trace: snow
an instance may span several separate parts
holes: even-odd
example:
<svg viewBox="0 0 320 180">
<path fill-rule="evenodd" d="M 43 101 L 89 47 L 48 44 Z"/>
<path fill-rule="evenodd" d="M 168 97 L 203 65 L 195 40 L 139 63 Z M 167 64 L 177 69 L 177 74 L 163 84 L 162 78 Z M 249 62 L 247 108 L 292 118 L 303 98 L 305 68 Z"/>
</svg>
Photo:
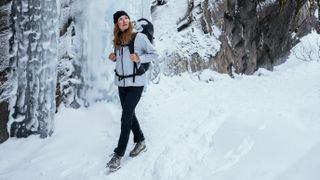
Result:
<svg viewBox="0 0 320 180">
<path fill-rule="evenodd" d="M 102 101 L 87 108 L 73 109 L 60 108 L 56 117 L 55 132 L 50 138 L 41 139 L 37 136 L 32 136 L 27 139 L 18 139 L 12 138 L 1 145 L 0 152 L 0 180 L 43 180 L 58 179 L 62 180 L 137 179 L 179 179 L 204 180 L 208 179 L 223 180 L 299 180 L 303 179 L 314 180 L 319 178 L 320 157 L 318 153 L 320 149 L 320 113 L 318 109 L 320 105 L 319 60 L 302 61 L 294 56 L 290 56 L 287 62 L 277 67 L 271 72 L 261 68 L 253 76 L 237 75 L 232 79 L 226 75 L 213 72 L 208 70 L 193 74 L 184 74 L 174 77 L 162 76 L 160 84 L 151 84 L 143 96 L 136 110 L 137 115 L 146 138 L 148 151 L 135 158 L 128 158 L 128 152 L 133 147 L 132 136 L 125 156 L 122 160 L 122 169 L 110 175 L 104 167 L 117 143 L 120 130 L 120 122 L 121 108 L 119 103 Z M 301 40 L 312 39 L 318 39 L 319 35 L 313 32 Z M 305 53 L 298 48 L 304 44 L 300 43 L 292 50 L 299 54 Z"/>
<path fill-rule="evenodd" d="M 70 109 L 61 107 L 55 119 L 54 135 L 43 140 L 36 136 L 32 136 L 27 139 L 18 139 L 12 138 L 0 145 L 0 180 L 44 180 L 57 179 L 61 180 L 138 179 L 186 179 L 205 180 L 209 179 L 224 180 L 296 180 L 300 179 L 315 180 L 319 178 L 320 124 L 319 120 L 320 90 L 319 78 L 320 74 L 319 51 L 320 36 L 314 31 L 304 38 L 292 51 L 287 62 L 275 68 L 273 72 L 260 68 L 253 76 L 237 75 L 232 79 L 227 75 L 207 70 L 192 74 L 186 73 L 176 77 L 161 76 L 160 84 L 150 84 L 137 108 L 136 112 L 146 137 L 148 151 L 140 156 L 133 159 L 128 157 L 128 152 L 133 148 L 132 137 L 128 146 L 127 153 L 122 161 L 122 169 L 110 175 L 104 167 L 117 143 L 120 130 L 121 109 L 113 82 L 112 72 L 114 65 L 106 60 L 106 55 L 111 51 L 112 27 L 112 15 L 116 10 L 125 9 L 133 19 L 142 17 L 151 18 L 148 9 L 149 0 L 140 0 L 128 5 L 128 1 L 114 1 L 97 0 L 85 2 L 88 20 L 83 29 L 87 43 L 85 50 L 88 60 L 84 72 L 91 88 L 87 91 L 88 99 L 92 100 L 90 108 Z M 177 50 L 187 57 L 197 49 L 200 56 L 207 57 L 210 53 L 218 51 L 220 45 L 217 39 L 221 31 L 213 25 L 213 36 L 204 36 L 195 22 L 188 28 L 177 34 L 177 21 L 184 16 L 186 8 L 186 0 L 179 1 L 169 1 L 166 5 L 157 7 L 153 19 L 155 26 L 156 46 L 163 59 L 183 43 L 188 45 Z M 96 99 L 107 99 L 96 103 L 92 103 Z M 264 1 L 273 4 L 274 0 Z M 72 48 L 65 45 L 66 50 Z M 80 82 L 70 80 L 76 84 Z"/>
<path fill-rule="evenodd" d="M 181 0 L 177 1 L 169 1 L 163 6 L 158 7 L 153 14 L 153 17 L 155 29 L 155 45 L 159 51 L 160 57 L 165 57 L 177 53 L 181 57 L 189 60 L 194 53 L 198 53 L 202 59 L 207 60 L 212 57 L 220 50 L 220 46 L 221 42 L 217 40 L 221 33 L 219 29 L 214 25 L 212 27 L 213 31 L 213 35 L 205 34 L 203 32 L 200 24 L 198 23 L 192 22 L 190 26 L 178 33 L 177 30 L 179 21 L 184 17 L 187 11 L 188 5 L 187 0 Z M 195 6 L 201 2 L 199 1 L 194 1 Z M 197 19 L 201 17 L 195 16 L 193 17 Z M 201 22 L 198 19 L 197 22 Z"/>
<path fill-rule="evenodd" d="M 320 36 L 318 36 L 316 31 L 314 29 L 309 36 L 306 36 L 300 39 L 300 43 L 294 47 L 291 51 L 290 57 L 288 58 L 295 58 L 304 61 L 320 61 L 319 56 L 320 58 Z"/>
</svg>

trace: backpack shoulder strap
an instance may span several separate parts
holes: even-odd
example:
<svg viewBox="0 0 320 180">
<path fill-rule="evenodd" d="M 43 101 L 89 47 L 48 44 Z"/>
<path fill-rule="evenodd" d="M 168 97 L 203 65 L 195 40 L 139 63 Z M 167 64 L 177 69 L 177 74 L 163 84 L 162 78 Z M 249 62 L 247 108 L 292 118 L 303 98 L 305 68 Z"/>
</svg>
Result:
<svg viewBox="0 0 320 180">
<path fill-rule="evenodd" d="M 130 54 L 134 54 L 134 42 L 137 35 L 137 33 L 133 33 L 131 42 L 129 44 L 129 46 L 128 44 Z M 137 65 L 134 61 L 133 63 L 134 64 L 133 68 L 133 72 L 132 76 L 133 80 L 133 84 L 135 81 L 135 77 L 137 69 Z"/>
<path fill-rule="evenodd" d="M 117 55 L 117 54 L 116 51 L 117 53 L 117 48 L 115 46 L 114 48 L 114 54 Z"/>
<path fill-rule="evenodd" d="M 137 33 L 133 33 L 131 42 L 130 42 L 128 46 L 129 46 L 129 48 L 130 54 L 134 54 L 134 43 Z"/>
</svg>

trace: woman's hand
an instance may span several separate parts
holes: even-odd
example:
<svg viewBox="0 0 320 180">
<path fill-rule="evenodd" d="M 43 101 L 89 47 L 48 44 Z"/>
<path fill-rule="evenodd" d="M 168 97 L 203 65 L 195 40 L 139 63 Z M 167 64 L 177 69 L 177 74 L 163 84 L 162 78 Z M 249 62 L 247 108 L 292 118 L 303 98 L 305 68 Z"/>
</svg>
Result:
<svg viewBox="0 0 320 180">
<path fill-rule="evenodd" d="M 108 58 L 110 59 L 108 60 L 114 61 L 112 62 L 116 61 L 116 57 L 115 53 L 110 53 Z"/>
<path fill-rule="evenodd" d="M 135 62 L 137 63 L 141 62 L 140 61 L 139 57 L 135 54 L 130 54 L 130 59 Z"/>
</svg>

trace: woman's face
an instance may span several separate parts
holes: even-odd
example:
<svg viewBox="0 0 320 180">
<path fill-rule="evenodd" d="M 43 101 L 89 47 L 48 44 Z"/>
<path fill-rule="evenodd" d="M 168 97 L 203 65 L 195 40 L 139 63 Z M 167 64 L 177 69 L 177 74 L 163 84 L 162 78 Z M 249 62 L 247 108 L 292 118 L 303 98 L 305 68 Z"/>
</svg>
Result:
<svg viewBox="0 0 320 180">
<path fill-rule="evenodd" d="M 130 19 L 125 15 L 121 16 L 118 20 L 118 25 L 121 31 L 124 31 L 129 28 Z"/>
</svg>

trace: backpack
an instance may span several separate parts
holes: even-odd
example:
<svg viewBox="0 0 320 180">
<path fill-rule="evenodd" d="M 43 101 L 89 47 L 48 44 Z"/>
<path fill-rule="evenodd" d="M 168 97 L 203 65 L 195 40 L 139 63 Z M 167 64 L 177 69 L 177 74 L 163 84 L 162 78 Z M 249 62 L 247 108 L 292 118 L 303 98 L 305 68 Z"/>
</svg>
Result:
<svg viewBox="0 0 320 180">
<path fill-rule="evenodd" d="M 144 18 L 140 18 L 142 19 L 137 20 L 137 22 L 135 26 L 136 30 L 141 33 L 145 34 L 151 43 L 152 45 L 153 43 L 154 36 L 153 38 L 154 31 L 154 28 L 152 23 L 148 20 Z"/>
<path fill-rule="evenodd" d="M 144 72 L 148 70 L 149 80 L 156 84 L 159 83 L 160 79 L 160 68 L 159 61 L 152 61 L 148 63 L 142 63 L 138 70 L 138 72 Z M 152 44 L 153 44 L 154 36 L 154 27 L 152 23 L 146 19 L 144 18 L 140 18 L 142 19 L 138 19 L 135 24 L 135 29 L 139 32 L 145 34 L 151 43 Z"/>
<path fill-rule="evenodd" d="M 153 43 L 154 36 L 153 38 L 154 31 L 153 24 L 148 20 L 144 18 L 142 18 L 138 20 L 135 26 L 135 29 L 140 33 L 142 33 L 146 35 L 149 41 L 150 41 L 152 45 Z M 124 75 L 126 76 L 120 75 L 116 72 L 115 72 L 119 79 L 120 80 L 125 79 L 123 78 L 128 78 L 132 77 L 133 78 L 133 82 L 135 82 L 135 76 L 137 75 L 141 75 L 145 73 L 149 70 L 151 62 L 145 63 L 141 63 L 139 69 L 136 62 L 132 62 L 134 63 L 133 70 L 133 74 L 129 75 Z M 131 54 L 135 53 L 134 52 L 134 43 L 137 33 L 134 33 L 131 41 L 128 45 L 130 53 Z"/>
<path fill-rule="evenodd" d="M 153 38 L 154 31 L 154 28 L 152 23 L 146 19 L 144 18 L 140 18 L 142 19 L 137 20 L 135 27 L 138 32 L 141 33 L 145 34 L 149 40 L 152 45 L 153 43 L 154 36 Z M 134 62 L 134 71 L 133 71 L 135 75 L 140 75 L 144 74 L 148 69 L 149 71 L 150 63 L 151 62 L 145 63 L 141 63 L 139 68 L 137 68 L 137 63 Z M 137 32 L 133 36 L 131 43 L 129 44 L 129 48 L 130 54 L 133 54 L 134 52 L 134 43 Z"/>
</svg>

